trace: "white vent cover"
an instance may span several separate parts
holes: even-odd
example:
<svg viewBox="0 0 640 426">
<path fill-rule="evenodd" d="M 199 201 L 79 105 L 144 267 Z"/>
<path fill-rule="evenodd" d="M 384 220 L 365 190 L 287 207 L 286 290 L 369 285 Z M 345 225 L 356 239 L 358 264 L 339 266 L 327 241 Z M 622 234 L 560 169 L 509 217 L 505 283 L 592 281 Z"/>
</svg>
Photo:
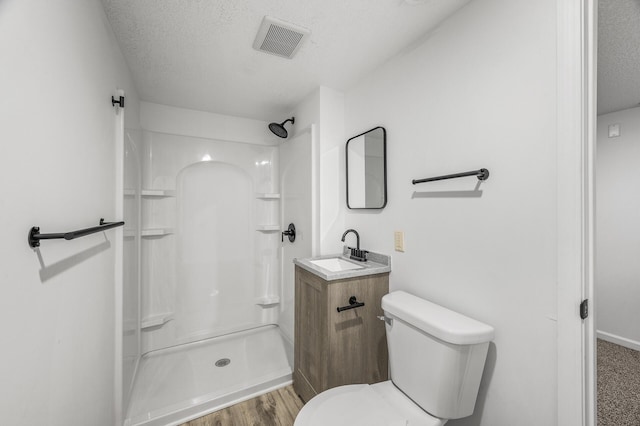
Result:
<svg viewBox="0 0 640 426">
<path fill-rule="evenodd" d="M 253 45 L 254 49 L 274 55 L 291 59 L 299 49 L 304 41 L 310 34 L 309 30 L 265 15 Z"/>
</svg>

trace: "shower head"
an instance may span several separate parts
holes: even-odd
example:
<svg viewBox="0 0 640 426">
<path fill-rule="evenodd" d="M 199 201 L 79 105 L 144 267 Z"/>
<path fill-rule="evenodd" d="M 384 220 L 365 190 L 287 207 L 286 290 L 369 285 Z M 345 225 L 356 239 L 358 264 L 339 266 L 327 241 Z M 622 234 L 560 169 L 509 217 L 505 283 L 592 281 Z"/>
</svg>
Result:
<svg viewBox="0 0 640 426">
<path fill-rule="evenodd" d="M 293 117 L 291 118 L 286 120 L 281 123 L 270 123 L 268 127 L 269 127 L 270 131 L 280 138 L 286 138 L 288 137 L 288 133 L 284 126 L 289 120 L 293 125 L 295 122 L 295 118 Z"/>
</svg>

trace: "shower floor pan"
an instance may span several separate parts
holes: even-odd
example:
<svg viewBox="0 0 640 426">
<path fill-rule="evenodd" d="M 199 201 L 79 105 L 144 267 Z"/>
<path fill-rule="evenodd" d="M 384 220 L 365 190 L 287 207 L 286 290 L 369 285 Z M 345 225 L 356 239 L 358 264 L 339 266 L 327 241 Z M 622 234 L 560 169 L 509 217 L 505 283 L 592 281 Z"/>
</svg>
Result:
<svg viewBox="0 0 640 426">
<path fill-rule="evenodd" d="M 176 425 L 287 385 L 291 383 L 292 369 L 287 356 L 287 343 L 277 326 L 272 325 L 152 352 L 141 357 L 124 426 L 145 425 L 149 426 Z"/>
</svg>

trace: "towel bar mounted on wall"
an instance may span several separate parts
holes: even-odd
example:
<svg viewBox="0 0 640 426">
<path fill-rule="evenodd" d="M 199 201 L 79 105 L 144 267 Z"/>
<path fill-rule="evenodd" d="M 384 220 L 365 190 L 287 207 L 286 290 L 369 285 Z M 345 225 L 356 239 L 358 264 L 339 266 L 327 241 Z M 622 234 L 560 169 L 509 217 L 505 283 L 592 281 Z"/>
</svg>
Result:
<svg viewBox="0 0 640 426">
<path fill-rule="evenodd" d="M 421 183 L 441 180 L 457 178 L 471 176 L 477 176 L 478 180 L 483 181 L 488 179 L 489 175 L 489 170 L 484 168 L 478 170 L 460 173 L 440 176 L 429 178 L 420 179 L 416 179 L 412 180 L 412 184 L 416 184 Z"/>
<path fill-rule="evenodd" d="M 35 226 L 30 229 L 28 236 L 28 242 L 30 247 L 35 248 L 40 246 L 40 240 L 51 239 L 61 239 L 70 240 L 106 230 L 124 225 L 125 221 L 117 222 L 104 222 L 104 218 L 100 218 L 99 226 L 63 233 L 40 234 L 40 228 Z"/>
</svg>

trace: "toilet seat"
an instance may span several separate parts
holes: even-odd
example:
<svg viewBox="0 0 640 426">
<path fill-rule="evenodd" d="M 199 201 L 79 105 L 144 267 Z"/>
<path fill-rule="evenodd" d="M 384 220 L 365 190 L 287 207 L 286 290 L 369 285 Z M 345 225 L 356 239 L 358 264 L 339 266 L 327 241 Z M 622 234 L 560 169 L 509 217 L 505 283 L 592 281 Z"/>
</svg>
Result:
<svg viewBox="0 0 640 426">
<path fill-rule="evenodd" d="M 296 418 L 294 426 L 354 426 L 358 425 L 367 426 L 442 426 L 447 421 L 433 417 L 419 407 L 389 381 L 372 385 L 364 384 L 340 386 L 320 393 L 305 404 Z"/>
</svg>

